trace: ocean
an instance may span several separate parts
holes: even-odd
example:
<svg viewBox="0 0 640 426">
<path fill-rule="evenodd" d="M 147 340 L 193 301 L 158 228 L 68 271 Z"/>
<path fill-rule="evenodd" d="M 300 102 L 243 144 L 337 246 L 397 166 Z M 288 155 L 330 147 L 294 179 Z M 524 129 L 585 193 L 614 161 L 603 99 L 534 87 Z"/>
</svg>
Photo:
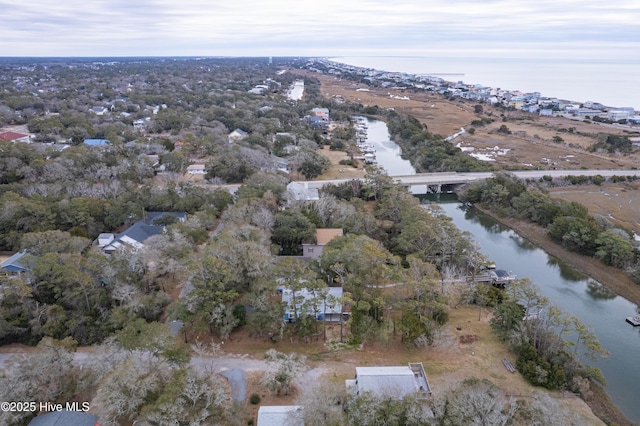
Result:
<svg viewBox="0 0 640 426">
<path fill-rule="evenodd" d="M 578 102 L 594 101 L 610 107 L 633 107 L 640 111 L 640 60 L 603 60 L 495 58 L 410 57 L 371 56 L 361 57 L 336 57 L 329 60 L 359 67 L 395 72 L 432 75 L 441 77 L 447 81 L 462 81 L 467 84 L 476 84 L 513 91 L 518 90 L 524 92 L 540 92 L 542 96 L 551 97 Z"/>
</svg>

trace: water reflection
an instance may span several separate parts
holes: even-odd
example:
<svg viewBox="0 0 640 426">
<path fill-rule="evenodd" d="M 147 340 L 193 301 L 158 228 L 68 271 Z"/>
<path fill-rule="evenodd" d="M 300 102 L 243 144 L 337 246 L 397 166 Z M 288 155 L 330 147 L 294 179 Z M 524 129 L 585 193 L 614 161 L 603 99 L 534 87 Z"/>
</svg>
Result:
<svg viewBox="0 0 640 426">
<path fill-rule="evenodd" d="M 640 405 L 637 401 L 640 390 L 640 369 L 638 369 L 638 354 L 640 354 L 640 334 L 637 329 L 625 322 L 625 317 L 634 315 L 636 306 L 623 297 L 617 296 L 603 285 L 555 258 L 482 213 L 474 209 L 461 210 L 456 204 L 445 204 L 440 205 L 459 229 L 471 233 L 481 249 L 482 253 L 502 268 L 511 271 L 520 278 L 529 278 L 553 304 L 568 313 L 575 316 L 593 330 L 604 348 L 610 352 L 610 358 L 596 361 L 583 360 L 601 369 L 608 383 L 607 390 L 612 400 L 631 421 L 640 424 Z"/>
<path fill-rule="evenodd" d="M 589 278 L 587 281 L 587 291 L 589 295 L 595 299 L 607 300 L 617 298 L 617 294 L 612 291 L 604 285 L 593 279 Z"/>
<path fill-rule="evenodd" d="M 548 266 L 557 268 L 561 277 L 565 280 L 575 282 L 579 282 L 588 279 L 588 276 L 569 266 L 557 258 L 553 256 L 549 256 L 547 263 Z"/>
</svg>

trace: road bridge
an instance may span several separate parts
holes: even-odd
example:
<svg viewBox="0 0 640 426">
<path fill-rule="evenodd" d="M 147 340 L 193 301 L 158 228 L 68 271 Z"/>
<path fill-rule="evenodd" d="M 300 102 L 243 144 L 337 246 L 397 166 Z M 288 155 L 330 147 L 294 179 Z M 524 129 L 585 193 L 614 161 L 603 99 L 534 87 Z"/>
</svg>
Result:
<svg viewBox="0 0 640 426">
<path fill-rule="evenodd" d="M 489 178 L 493 176 L 495 172 L 444 172 L 440 173 L 419 173 L 411 175 L 395 176 L 390 177 L 398 184 L 409 187 L 412 186 L 426 186 L 428 193 L 454 192 L 456 188 L 462 185 Z M 600 175 L 606 178 L 614 176 L 633 176 L 640 177 L 640 170 L 629 169 L 617 170 L 532 170 L 508 171 L 521 179 L 533 179 L 538 180 L 545 176 L 549 176 L 552 178 L 560 178 L 570 176 L 593 176 Z M 304 183 L 310 188 L 315 188 L 319 189 L 328 184 L 338 185 L 342 183 L 354 180 L 353 178 L 341 178 L 339 179 L 308 181 L 299 181 L 299 183 Z M 240 185 L 226 185 L 220 186 L 228 189 L 232 194 L 236 191 Z M 358 178 L 356 180 L 366 181 L 366 178 Z"/>
</svg>

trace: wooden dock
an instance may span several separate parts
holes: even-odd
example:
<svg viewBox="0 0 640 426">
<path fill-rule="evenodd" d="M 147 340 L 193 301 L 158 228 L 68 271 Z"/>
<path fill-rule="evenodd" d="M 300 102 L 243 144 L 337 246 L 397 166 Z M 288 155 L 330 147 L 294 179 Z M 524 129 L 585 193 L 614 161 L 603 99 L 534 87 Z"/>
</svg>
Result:
<svg viewBox="0 0 640 426">
<path fill-rule="evenodd" d="M 640 326 L 640 316 L 635 316 L 631 317 L 627 317 L 626 320 L 629 323 L 635 327 L 636 326 Z"/>
</svg>

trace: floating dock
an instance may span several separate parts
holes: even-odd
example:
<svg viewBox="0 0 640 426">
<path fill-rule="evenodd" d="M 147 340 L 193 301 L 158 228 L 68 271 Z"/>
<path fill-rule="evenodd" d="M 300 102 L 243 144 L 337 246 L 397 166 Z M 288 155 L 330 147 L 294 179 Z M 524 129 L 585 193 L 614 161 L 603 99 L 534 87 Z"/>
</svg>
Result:
<svg viewBox="0 0 640 426">
<path fill-rule="evenodd" d="M 632 317 L 628 317 L 627 316 L 626 321 L 635 327 L 636 326 L 640 326 L 640 316 L 636 316 Z"/>
</svg>

